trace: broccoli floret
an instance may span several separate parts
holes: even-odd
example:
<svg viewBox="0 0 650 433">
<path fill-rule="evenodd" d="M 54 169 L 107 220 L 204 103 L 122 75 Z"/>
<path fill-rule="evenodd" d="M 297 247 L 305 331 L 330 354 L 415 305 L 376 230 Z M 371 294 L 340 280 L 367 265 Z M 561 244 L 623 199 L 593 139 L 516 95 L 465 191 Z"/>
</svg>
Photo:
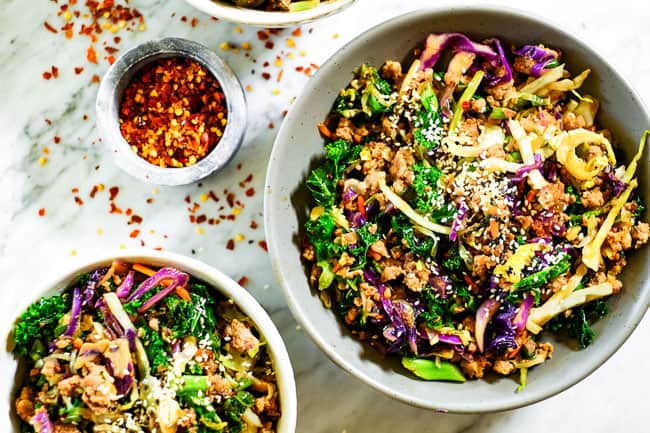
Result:
<svg viewBox="0 0 650 433">
<path fill-rule="evenodd" d="M 14 340 L 16 344 L 12 352 L 18 356 L 25 356 L 29 354 L 34 360 L 39 359 L 46 354 L 48 344 L 64 331 L 64 327 L 58 326 L 63 316 L 70 311 L 71 305 L 71 299 L 68 292 L 60 295 L 43 298 L 29 306 L 27 310 L 21 315 L 16 324 Z"/>
</svg>

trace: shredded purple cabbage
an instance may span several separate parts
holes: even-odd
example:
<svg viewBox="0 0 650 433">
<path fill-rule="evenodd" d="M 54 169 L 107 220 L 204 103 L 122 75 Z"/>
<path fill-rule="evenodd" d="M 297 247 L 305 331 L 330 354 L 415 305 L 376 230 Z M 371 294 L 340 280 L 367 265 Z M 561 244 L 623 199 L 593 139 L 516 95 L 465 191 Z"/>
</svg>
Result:
<svg viewBox="0 0 650 433">
<path fill-rule="evenodd" d="M 141 283 L 135 291 L 127 298 L 128 303 L 139 298 L 150 290 L 159 285 L 162 281 L 171 280 L 172 284 L 168 287 L 160 292 L 149 300 L 145 305 L 155 298 L 161 293 L 166 292 L 164 296 L 156 298 L 156 302 L 170 292 L 169 287 L 172 287 L 172 290 L 180 285 L 184 285 L 187 281 L 188 275 L 174 268 L 165 267 L 161 269 L 152 276 Z M 154 301 L 151 305 L 155 303 Z"/>
<path fill-rule="evenodd" d="M 554 51 L 534 45 L 525 45 L 514 51 L 516 55 L 529 58 L 535 61 L 535 65 L 531 68 L 530 75 L 538 77 L 542 75 L 546 66 L 554 60 L 557 60 L 557 55 Z"/>
<path fill-rule="evenodd" d="M 432 289 L 439 295 L 441 299 L 447 299 L 453 286 L 450 278 L 446 275 L 444 273 L 443 269 L 436 263 L 432 263 L 431 268 L 432 271 L 428 281 Z"/>
<path fill-rule="evenodd" d="M 134 271 L 130 270 L 122 283 L 116 290 L 116 294 L 118 298 L 122 299 L 126 298 L 129 294 L 134 284 Z"/>
<path fill-rule="evenodd" d="M 491 44 L 496 47 L 496 51 L 498 55 L 498 60 L 490 61 L 490 63 L 493 67 L 498 68 L 500 67 L 504 69 L 500 75 L 496 76 L 490 74 L 488 77 L 488 86 L 494 86 L 498 84 L 506 83 L 510 82 L 513 78 L 512 71 L 507 58 L 504 51 L 501 43 L 499 39 L 495 38 L 491 38 L 484 41 L 485 44 Z"/>
<path fill-rule="evenodd" d="M 183 273 L 174 269 L 168 268 L 174 272 L 169 272 L 168 275 L 165 279 L 171 279 L 172 281 L 167 287 L 162 289 L 148 300 L 139 308 L 138 307 L 138 312 L 141 313 L 145 311 L 170 294 L 177 288 L 185 285 L 189 279 L 188 274 Z M 154 275 L 152 278 L 156 276 Z"/>
<path fill-rule="evenodd" d="M 76 287 L 73 292 L 72 308 L 71 313 L 70 321 L 66 330 L 63 335 L 67 337 L 72 337 L 76 332 L 79 326 L 82 304 L 84 301 L 84 297 L 82 293 L 80 288 Z"/>
<path fill-rule="evenodd" d="M 342 195 L 342 200 L 345 201 L 349 201 L 357 197 L 357 193 L 351 188 L 347 187 L 349 188 L 346 188 Z"/>
<path fill-rule="evenodd" d="M 468 209 L 464 202 L 461 201 L 456 214 L 453 220 L 450 233 L 448 238 L 453 242 L 457 241 L 458 232 L 467 214 Z"/>
<path fill-rule="evenodd" d="M 462 341 L 459 336 L 450 334 L 445 334 L 439 333 L 438 336 L 440 342 L 452 345 L 463 345 Z"/>
<path fill-rule="evenodd" d="M 103 267 L 95 270 L 91 275 L 87 282 L 86 287 L 84 291 L 84 300 L 83 305 L 91 305 L 95 295 L 95 291 L 96 287 L 100 281 L 104 278 L 109 269 L 108 267 Z"/>
<path fill-rule="evenodd" d="M 491 328 L 492 337 L 489 342 L 486 348 L 487 352 L 500 352 L 508 348 L 514 348 L 517 346 L 515 338 L 517 332 L 516 328 L 513 324 L 513 319 L 516 314 L 516 308 L 511 304 L 503 300 L 501 307 L 492 319 L 490 328 Z"/>
<path fill-rule="evenodd" d="M 351 211 L 347 210 L 349 211 L 345 211 L 346 218 L 350 223 L 353 228 L 359 228 L 366 224 L 367 220 L 360 211 Z"/>
<path fill-rule="evenodd" d="M 543 161 L 541 155 L 535 152 L 534 158 L 534 162 L 531 164 L 526 164 L 521 166 L 517 171 L 511 178 L 514 183 L 518 183 L 525 179 L 525 175 L 530 172 L 534 170 L 538 170 L 542 169 L 543 165 Z"/>
<path fill-rule="evenodd" d="M 554 182 L 557 178 L 557 166 L 555 162 L 551 160 L 545 160 L 542 169 L 542 173 L 545 179 L 550 182 Z"/>
<path fill-rule="evenodd" d="M 618 197 L 626 189 L 628 185 L 624 182 L 617 178 L 615 174 L 614 169 L 610 166 L 607 172 L 607 177 L 610 182 L 612 186 L 612 191 L 615 197 Z"/>
<path fill-rule="evenodd" d="M 422 69 L 432 68 L 436 64 L 444 50 L 451 47 L 455 52 L 469 52 L 487 60 L 493 62 L 498 60 L 498 55 L 490 46 L 472 41 L 465 35 L 458 33 L 447 33 L 435 34 L 429 34 L 426 40 L 425 46 L 420 58 Z"/>
<path fill-rule="evenodd" d="M 54 426 L 51 420 L 47 411 L 43 408 L 40 408 L 35 414 L 30 421 L 30 423 L 34 428 L 37 433 L 54 433 Z"/>
</svg>

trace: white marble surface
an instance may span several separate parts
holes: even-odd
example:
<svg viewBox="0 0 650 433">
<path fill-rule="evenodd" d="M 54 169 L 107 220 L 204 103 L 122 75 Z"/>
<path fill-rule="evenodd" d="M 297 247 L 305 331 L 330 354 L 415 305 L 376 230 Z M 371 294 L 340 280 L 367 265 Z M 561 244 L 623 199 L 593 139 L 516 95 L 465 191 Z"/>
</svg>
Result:
<svg viewBox="0 0 650 433">
<path fill-rule="evenodd" d="M 43 20 L 62 25 L 62 18 L 56 17 L 57 4 L 48 1 L 0 0 L 0 212 L 0 274 L 2 278 L 1 327 L 3 334 L 17 313 L 17 306 L 53 274 L 98 250 L 138 247 L 140 243 L 195 256 L 239 279 L 243 274 L 249 278 L 248 287 L 272 315 L 288 343 L 296 373 L 300 407 L 298 432 L 419 432 L 452 433 L 567 432 L 577 433 L 648 432 L 649 428 L 647 359 L 650 355 L 650 319 L 646 317 L 632 337 L 608 363 L 583 382 L 554 398 L 524 409 L 491 415 L 461 416 L 435 414 L 405 406 L 383 396 L 345 374 L 324 357 L 298 328 L 288 311 L 274 278 L 267 255 L 256 243 L 262 239 L 262 191 L 266 162 L 282 115 L 308 78 L 294 70 L 296 66 L 322 63 L 336 49 L 368 27 L 397 14 L 421 7 L 456 3 L 451 1 L 411 0 L 363 0 L 342 14 L 302 27 L 302 36 L 294 38 L 298 48 L 287 48 L 288 31 L 273 37 L 275 48 L 269 51 L 257 40 L 256 29 L 243 27 L 240 34 L 234 24 L 212 21 L 180 0 L 130 0 L 145 14 L 146 31 L 120 34 L 122 50 L 145 40 L 170 35 L 186 37 L 202 42 L 223 55 L 250 91 L 246 93 L 251 121 L 244 146 L 231 167 L 199 185 L 155 189 L 121 174 L 98 141 L 94 126 L 94 101 L 98 85 L 90 83 L 92 74 L 104 74 L 108 64 L 91 65 L 84 60 L 88 39 L 79 37 L 69 40 L 44 30 Z M 492 1 L 499 4 L 528 8 L 531 12 L 556 21 L 594 46 L 626 76 L 646 100 L 650 99 L 650 38 L 646 30 L 650 17 L 650 4 L 632 0 L 612 2 L 574 1 Z M 217 214 L 216 203 L 200 201 L 200 195 L 211 189 L 218 193 L 229 187 L 246 205 L 236 220 L 205 228 L 201 235 L 188 221 L 186 194 L 203 206 L 198 213 Z M 142 225 L 127 225 L 127 217 L 108 213 L 108 187 L 120 186 L 116 204 L 143 217 Z M 224 40 L 233 44 L 252 43 L 251 58 L 219 48 Z M 259 192 L 250 199 L 237 184 L 250 172 L 255 175 L 251 185 Z M 40 74 L 55 64 L 61 69 L 59 79 L 44 81 Z M 284 76 L 281 82 L 275 81 L 279 68 L 272 63 L 282 50 Z M 225 248 L 226 241 L 240 233 L 245 237 L 232 252 Z M 93 185 L 101 183 L 107 187 L 93 199 L 88 196 Z M 84 205 L 75 204 L 72 188 L 78 188 Z M 274 76 L 268 82 L 259 76 L 266 69 Z M 77 77 L 71 69 L 82 65 L 86 70 Z M 128 236 L 134 228 L 142 230 L 136 240 Z M 248 228 L 252 219 L 261 225 L 256 231 Z M 192 17 L 200 19 L 196 28 L 189 24 Z M 49 160 L 42 166 L 38 160 L 44 155 Z M 53 142 L 53 136 L 61 137 L 60 145 Z M 293 60 L 286 57 L 288 51 L 296 54 Z M 40 208 L 46 209 L 43 218 L 37 214 Z M 268 60 L 271 67 L 261 67 Z"/>
</svg>

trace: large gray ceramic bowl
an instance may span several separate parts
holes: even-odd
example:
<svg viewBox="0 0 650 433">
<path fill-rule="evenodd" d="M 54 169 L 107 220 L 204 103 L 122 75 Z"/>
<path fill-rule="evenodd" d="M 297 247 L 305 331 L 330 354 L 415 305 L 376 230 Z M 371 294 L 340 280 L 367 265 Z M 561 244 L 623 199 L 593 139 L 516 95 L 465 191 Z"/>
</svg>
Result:
<svg viewBox="0 0 650 433">
<path fill-rule="evenodd" d="M 650 126 L 647 112 L 638 96 L 618 73 L 595 51 L 573 36 L 544 21 L 521 12 L 495 7 L 458 7 L 441 10 L 423 10 L 395 18 L 364 33 L 334 55 L 308 84 L 281 128 L 272 153 L 266 182 L 265 221 L 273 267 L 295 317 L 320 348 L 339 366 L 385 394 L 416 406 L 453 412 L 487 412 L 521 407 L 555 395 L 580 381 L 604 363 L 626 340 L 642 318 L 650 303 L 648 271 L 650 263 L 647 247 L 630 255 L 628 267 L 623 274 L 624 292 L 609 302 L 611 313 L 595 325 L 597 339 L 587 350 L 577 351 L 558 341 L 552 360 L 529 371 L 528 385 L 522 393 L 515 393 L 516 381 L 509 379 L 469 381 L 463 384 L 420 381 L 404 371 L 395 360 L 381 357 L 369 346 L 354 339 L 341 324 L 333 312 L 324 308 L 318 296 L 310 287 L 300 256 L 301 227 L 307 216 L 309 198 L 303 184 L 313 161 L 323 156 L 323 142 L 315 126 L 326 117 L 338 92 L 351 78 L 350 71 L 365 61 L 378 66 L 388 59 L 402 59 L 431 32 L 464 32 L 476 39 L 494 36 L 501 38 L 505 46 L 542 42 L 548 46 L 560 48 L 564 52 L 569 71 L 576 73 L 589 66 L 593 71 L 584 89 L 601 100 L 600 123 L 612 130 L 629 161 L 643 131 Z M 646 202 L 650 200 L 646 185 L 649 176 L 647 152 L 639 166 L 642 195 Z"/>
</svg>

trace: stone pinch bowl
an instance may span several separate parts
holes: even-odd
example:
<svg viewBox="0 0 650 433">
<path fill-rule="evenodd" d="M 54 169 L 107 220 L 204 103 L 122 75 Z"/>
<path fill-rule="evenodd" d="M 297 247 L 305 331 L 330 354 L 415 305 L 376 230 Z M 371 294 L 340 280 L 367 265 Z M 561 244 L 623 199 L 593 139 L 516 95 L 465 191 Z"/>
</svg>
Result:
<svg viewBox="0 0 650 433">
<path fill-rule="evenodd" d="M 295 381 L 291 361 L 280 333 L 265 310 L 246 289 L 217 269 L 193 258 L 169 252 L 144 249 L 110 251 L 96 254 L 79 261 L 77 265 L 59 270 L 36 292 L 32 291 L 33 295 L 24 297 L 16 310 L 16 318 L 40 297 L 55 295 L 75 281 L 82 274 L 104 266 L 109 266 L 115 260 L 131 263 L 140 263 L 154 267 L 171 266 L 188 273 L 193 277 L 206 283 L 227 298 L 232 300 L 253 323 L 266 342 L 276 378 L 281 415 L 277 424 L 277 433 L 295 433 L 297 417 L 297 402 Z M 0 379 L 0 384 L 3 388 L 1 403 L 5 409 L 6 416 L 0 418 L 0 431 L 16 433 L 20 432 L 18 420 L 15 410 L 15 399 L 18 392 L 18 384 L 25 373 L 18 361 L 10 352 L 13 347 L 13 330 L 14 324 L 12 320 L 11 329 L 2 329 L 2 338 L 7 351 L 0 352 L 0 364 L 5 372 Z"/>
<path fill-rule="evenodd" d="M 234 22 L 261 27 L 276 28 L 289 27 L 316 20 L 339 12 L 352 4 L 357 0 L 330 0 L 322 1 L 317 7 L 303 11 L 292 12 L 274 11 L 267 11 L 235 6 L 230 0 L 184 0 L 197 9 L 202 11 L 208 15 Z"/>
<path fill-rule="evenodd" d="M 246 101 L 240 82 L 225 62 L 212 51 L 199 43 L 179 38 L 166 38 L 147 42 L 138 45 L 124 53 L 111 67 L 102 79 L 96 101 L 96 113 L 98 130 L 105 144 L 109 147 L 117 165 L 131 176 L 146 182 L 162 185 L 180 185 L 195 182 L 219 170 L 228 164 L 238 150 L 244 138 L 247 115 Z M 203 65 L 218 80 L 225 95 L 228 121 L 222 137 L 212 151 L 193 165 L 181 168 L 163 168 L 150 163 L 135 153 L 120 132 L 119 119 L 119 108 L 124 90 L 134 75 L 147 64 L 158 59 L 177 56 L 190 58 Z"/>
<path fill-rule="evenodd" d="M 589 66 L 592 72 L 584 87 L 585 92 L 596 96 L 601 102 L 599 122 L 612 131 L 628 162 L 636 151 L 640 135 L 650 124 L 648 113 L 639 97 L 622 76 L 593 49 L 569 33 L 546 21 L 522 12 L 495 6 L 458 6 L 442 9 L 425 9 L 394 18 L 365 32 L 335 54 L 309 82 L 282 125 L 274 145 L 267 174 L 265 197 L 265 227 L 273 267 L 291 310 L 302 327 L 324 353 L 343 369 L 384 394 L 412 405 L 433 410 L 460 413 L 483 413 L 523 407 L 553 396 L 581 381 L 605 362 L 627 339 L 645 314 L 650 303 L 650 255 L 647 247 L 630 255 L 628 267 L 622 275 L 624 292 L 608 301 L 611 313 L 594 326 L 597 337 L 589 348 L 579 351 L 545 334 L 542 340 L 554 342 L 556 350 L 550 361 L 529 371 L 527 388 L 516 394 L 517 377 L 471 381 L 461 384 L 421 381 L 403 369 L 395 357 L 383 357 L 367 344 L 357 341 L 344 327 L 332 311 L 324 308 L 317 294 L 308 284 L 308 274 L 301 260 L 300 247 L 303 234 L 302 226 L 308 217 L 310 199 L 304 183 L 315 161 L 324 159 L 324 143 L 317 130 L 317 124 L 325 119 L 340 89 L 344 88 L 352 77 L 351 70 L 365 62 L 379 67 L 387 59 L 402 60 L 432 32 L 462 32 L 477 40 L 489 37 L 500 37 L 505 46 L 539 43 L 562 50 L 569 70 L 577 74 Z M 649 172 L 647 152 L 639 165 L 641 195 L 646 202 L 650 200 L 647 187 Z"/>
</svg>

